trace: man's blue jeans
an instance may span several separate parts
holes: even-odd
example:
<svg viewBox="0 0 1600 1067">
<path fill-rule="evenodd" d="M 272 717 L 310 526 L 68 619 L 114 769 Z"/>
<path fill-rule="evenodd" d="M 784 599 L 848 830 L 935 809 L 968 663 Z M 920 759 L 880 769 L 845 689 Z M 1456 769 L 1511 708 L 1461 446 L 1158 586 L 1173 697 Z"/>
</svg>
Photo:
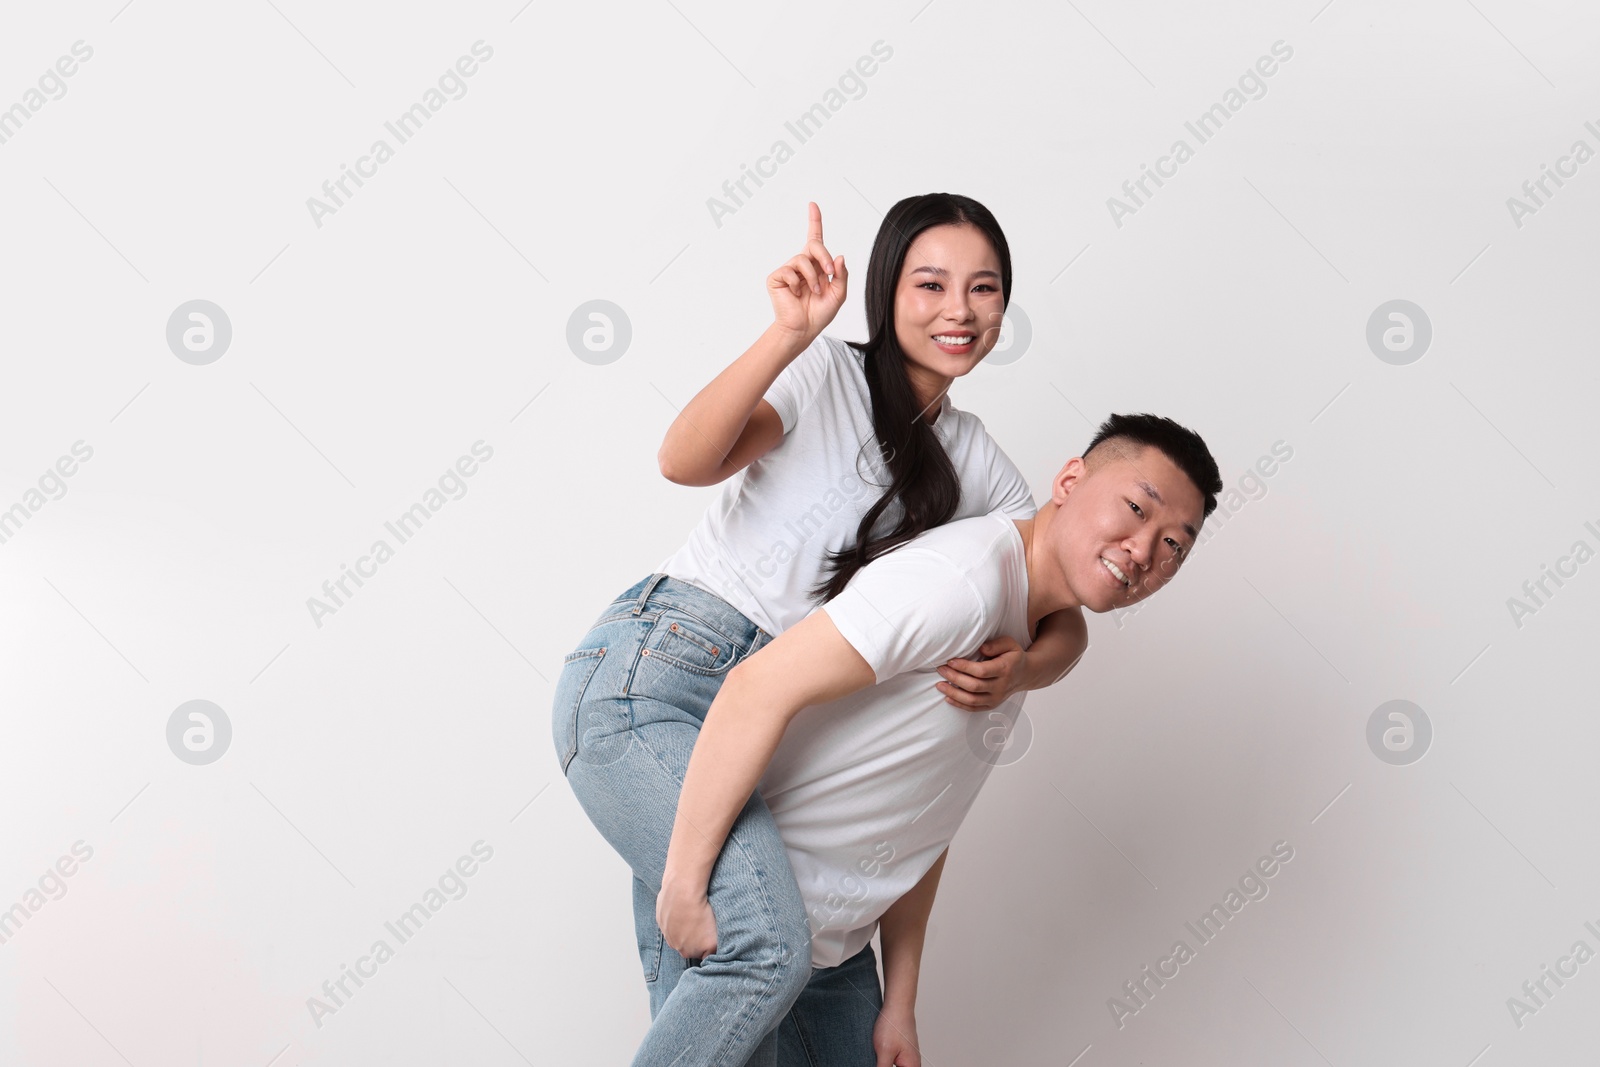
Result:
<svg viewBox="0 0 1600 1067">
<path fill-rule="evenodd" d="M 872 1040 L 874 1029 L 883 1005 L 875 955 L 870 944 L 838 967 L 813 969 L 810 981 L 775 1033 L 767 1035 L 752 1057 L 748 1067 L 873 1067 L 876 1059 Z"/>
<path fill-rule="evenodd" d="M 653 1022 L 633 1061 L 633 1067 L 743 1067 L 789 1011 L 812 975 L 809 923 L 784 847 L 766 803 L 754 793 L 735 821 L 711 875 L 707 894 L 717 925 L 717 951 L 689 967 L 663 940 L 654 913 L 685 770 L 706 712 L 731 667 L 766 644 L 771 637 L 719 597 L 658 573 L 638 582 L 606 608 L 565 663 L 554 690 L 553 738 L 562 769 L 585 813 L 632 869 L 636 931 L 645 980 L 651 991 Z"/>
</svg>

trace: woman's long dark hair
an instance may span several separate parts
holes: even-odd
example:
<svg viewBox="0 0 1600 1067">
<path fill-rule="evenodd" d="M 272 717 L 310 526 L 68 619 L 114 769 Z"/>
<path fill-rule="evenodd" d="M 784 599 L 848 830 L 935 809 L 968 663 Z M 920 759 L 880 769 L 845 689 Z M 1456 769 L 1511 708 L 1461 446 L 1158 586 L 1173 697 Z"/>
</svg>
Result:
<svg viewBox="0 0 1600 1067">
<path fill-rule="evenodd" d="M 978 201 L 957 194 L 932 193 L 903 199 L 887 213 L 876 237 L 868 267 L 865 295 L 868 341 L 852 346 L 863 353 L 876 440 L 890 480 L 884 492 L 860 520 L 854 544 L 826 557 L 823 579 L 811 592 L 823 604 L 839 594 L 859 569 L 929 529 L 945 524 L 955 515 L 960 502 L 960 483 L 952 462 L 929 422 L 912 386 L 895 327 L 895 297 L 908 248 L 921 232 L 938 225 L 973 225 L 987 237 L 1000 263 L 1002 299 L 1009 304 L 1012 276 L 1008 242 L 992 213 Z M 890 529 L 873 536 L 878 520 L 897 502 L 900 513 Z"/>
</svg>

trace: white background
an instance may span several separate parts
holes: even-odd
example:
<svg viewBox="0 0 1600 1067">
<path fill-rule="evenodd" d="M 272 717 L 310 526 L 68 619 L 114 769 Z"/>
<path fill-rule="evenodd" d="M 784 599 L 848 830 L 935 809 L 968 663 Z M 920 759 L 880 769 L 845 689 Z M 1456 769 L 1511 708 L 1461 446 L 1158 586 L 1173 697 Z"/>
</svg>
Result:
<svg viewBox="0 0 1600 1067">
<path fill-rule="evenodd" d="M 1111 411 L 1155 411 L 1202 432 L 1232 487 L 1280 440 L 1294 452 L 1215 532 L 1172 587 L 1133 616 L 1091 618 L 1091 652 L 1065 683 L 1029 699 L 1032 747 L 994 775 L 953 847 L 929 937 L 918 1020 L 928 1064 L 1570 1064 L 1596 1047 L 1600 962 L 1590 962 L 1518 1027 L 1506 1001 L 1600 922 L 1593 662 L 1600 563 L 1589 562 L 1519 621 L 1506 602 L 1600 523 L 1593 436 L 1600 161 L 1591 161 L 1517 226 L 1506 201 L 1600 124 L 1599 10 L 1576 0 L 987 6 L 945 0 L 772 6 L 725 3 L 345 5 L 116 1 L 8 7 L 0 37 L 0 108 L 14 105 L 80 39 L 94 55 L 1 146 L 0 509 L 17 504 L 80 439 L 94 455 L 0 546 L 4 750 L 0 907 L 11 907 L 80 839 L 94 854 L 0 949 L 0 1061 L 8 1065 L 622 1064 L 648 1020 L 629 915 L 629 877 L 561 780 L 550 737 L 550 679 L 600 607 L 677 548 L 712 494 L 662 480 L 654 452 L 675 412 L 770 320 L 762 278 L 801 246 L 808 199 L 858 280 L 832 334 L 860 339 L 865 263 L 883 210 L 905 195 L 947 189 L 984 200 L 1006 227 L 1032 342 L 1010 364 L 980 367 L 955 387 L 1028 476 L 1037 496 Z M 494 849 L 467 887 L 319 1028 L 305 1005 L 479 839 Z M 1280 840 L 1295 855 L 1214 941 L 1120 1028 L 1107 1004 Z M 480 439 L 494 457 L 320 627 L 306 605 Z M 820 131 L 719 226 L 706 205 L 879 40 L 894 53 Z M 193 698 L 224 708 L 234 736 L 220 761 L 191 767 L 167 747 L 168 717 Z M 1423 307 L 1434 336 L 1421 360 L 1392 366 L 1367 347 L 1367 318 L 1393 298 Z M 1368 747 L 1368 717 L 1389 699 L 1413 700 L 1433 725 L 1426 757 L 1397 767 Z M 193 298 L 224 308 L 234 337 L 216 362 L 191 366 L 167 347 L 167 318 Z M 567 318 L 591 298 L 624 308 L 633 342 L 614 363 L 581 362 L 566 345 Z M 480 39 L 494 54 L 406 145 L 384 130 Z M 1279 40 L 1294 53 L 1208 144 L 1184 130 Z M 1106 202 L 1182 136 L 1196 155 L 1119 227 Z M 396 155 L 318 226 L 306 202 L 383 136 Z"/>
</svg>

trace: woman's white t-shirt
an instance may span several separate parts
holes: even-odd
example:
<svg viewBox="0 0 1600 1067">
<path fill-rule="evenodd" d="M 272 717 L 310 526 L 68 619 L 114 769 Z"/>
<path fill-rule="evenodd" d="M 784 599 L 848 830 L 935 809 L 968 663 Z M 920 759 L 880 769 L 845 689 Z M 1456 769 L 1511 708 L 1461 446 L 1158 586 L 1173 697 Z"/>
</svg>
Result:
<svg viewBox="0 0 1600 1067">
<path fill-rule="evenodd" d="M 863 354 L 843 342 L 821 335 L 776 378 L 765 397 L 780 416 L 785 436 L 768 453 L 722 483 L 719 494 L 681 548 L 656 569 L 719 596 L 768 633 L 776 635 L 806 616 L 818 605 L 809 592 L 822 579 L 825 556 L 855 543 L 858 524 L 889 483 L 873 427 Z M 934 429 L 952 462 L 960 483 L 960 502 L 952 521 L 998 512 L 1015 519 L 1031 518 L 1038 509 L 1023 477 L 974 415 L 954 407 L 945 395 Z M 880 520 L 878 530 L 886 530 L 901 512 L 896 502 Z"/>
</svg>

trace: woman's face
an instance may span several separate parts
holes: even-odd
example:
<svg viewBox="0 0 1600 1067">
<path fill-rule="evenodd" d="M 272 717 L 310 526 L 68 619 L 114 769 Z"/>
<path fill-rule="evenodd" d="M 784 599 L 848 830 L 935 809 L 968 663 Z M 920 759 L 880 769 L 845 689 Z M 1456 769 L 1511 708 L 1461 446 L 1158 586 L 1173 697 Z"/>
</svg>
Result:
<svg viewBox="0 0 1600 1067">
<path fill-rule="evenodd" d="M 894 317 L 897 339 L 909 362 L 926 373 L 949 380 L 966 374 L 992 350 L 999 336 L 1005 305 L 1002 291 L 999 259 L 987 237 L 977 227 L 963 224 L 934 226 L 920 233 L 908 248 L 895 293 Z"/>
</svg>

